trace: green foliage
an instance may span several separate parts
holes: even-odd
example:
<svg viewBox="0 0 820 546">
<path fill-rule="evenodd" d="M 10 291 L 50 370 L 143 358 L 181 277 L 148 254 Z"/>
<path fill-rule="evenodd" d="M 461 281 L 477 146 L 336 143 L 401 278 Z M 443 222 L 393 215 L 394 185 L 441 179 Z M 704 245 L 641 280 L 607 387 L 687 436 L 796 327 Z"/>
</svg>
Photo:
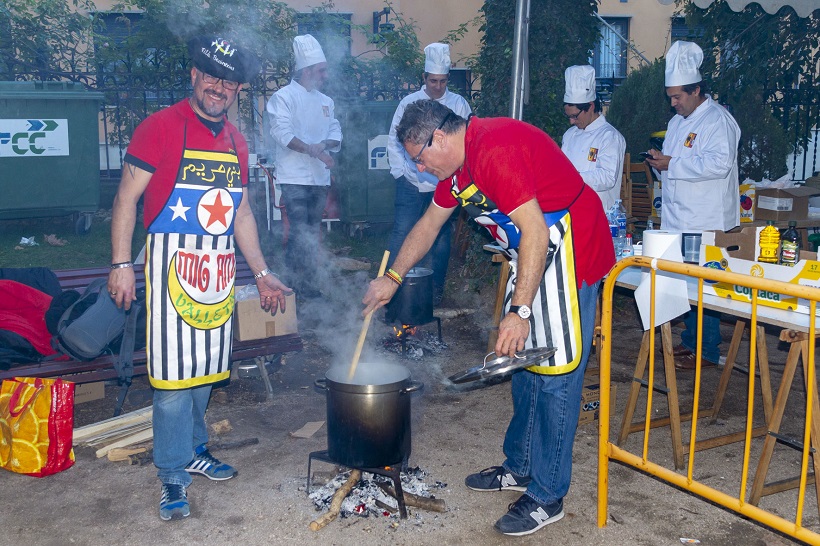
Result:
<svg viewBox="0 0 820 546">
<path fill-rule="evenodd" d="M 609 109 L 606 115 L 608 121 L 620 131 L 626 140 L 627 151 L 634 156 L 639 152 L 647 150 L 650 146 L 650 135 L 655 132 L 664 130 L 673 113 L 665 93 L 664 80 L 664 61 L 656 60 L 653 64 L 644 66 L 631 72 L 620 86 L 614 91 Z"/>
<path fill-rule="evenodd" d="M 23 73 L 33 74 L 39 80 L 79 79 L 89 70 L 88 57 L 84 50 L 90 39 L 94 18 L 87 15 L 95 10 L 92 0 L 4 0 L 0 6 L 0 80 L 13 81 L 16 74 Z"/>
<path fill-rule="evenodd" d="M 786 157 L 790 151 L 790 146 L 783 127 L 773 116 L 770 108 L 765 102 L 759 90 L 749 87 L 736 103 L 733 114 L 741 130 L 741 138 L 738 155 L 740 181 L 750 178 L 758 182 L 765 178 L 775 180 L 787 173 Z"/>
<path fill-rule="evenodd" d="M 529 103 L 524 106 L 523 118 L 554 136 L 562 134 L 568 125 L 563 113 L 564 71 L 570 65 L 587 64 L 590 53 L 599 34 L 597 21 L 592 15 L 597 8 L 596 0 L 532 0 L 530 10 L 529 37 L 529 78 L 530 84 Z M 512 53 L 515 22 L 515 2 L 511 0 L 486 0 L 482 9 L 485 19 L 481 50 L 475 68 L 481 80 L 481 93 L 477 102 L 477 112 L 483 116 L 508 116 L 510 112 Z"/>
</svg>

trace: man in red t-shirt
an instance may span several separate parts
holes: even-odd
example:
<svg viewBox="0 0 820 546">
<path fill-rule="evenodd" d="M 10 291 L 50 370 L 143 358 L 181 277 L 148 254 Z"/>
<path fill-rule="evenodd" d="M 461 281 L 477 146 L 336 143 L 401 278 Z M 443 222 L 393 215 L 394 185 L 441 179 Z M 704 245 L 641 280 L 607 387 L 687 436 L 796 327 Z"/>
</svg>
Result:
<svg viewBox="0 0 820 546">
<path fill-rule="evenodd" d="M 461 205 L 476 222 L 484 226 L 511 261 L 511 273 L 495 353 L 512 357 L 525 348 L 554 347 L 555 355 L 512 376 L 514 414 L 504 439 L 505 463 L 468 476 L 464 482 L 471 489 L 481 491 L 515 490 L 525 492 L 494 526 L 501 533 L 516 536 L 529 534 L 563 517 L 563 499 L 569 488 L 572 463 L 572 447 L 578 420 L 583 377 L 593 337 L 595 308 L 599 283 L 615 263 L 614 250 L 600 199 L 583 181 L 578 172 L 546 133 L 528 124 L 508 118 L 463 119 L 436 101 L 419 101 L 408 106 L 397 129 L 397 137 L 422 172 L 429 172 L 439 179 L 432 205 L 411 231 L 387 275 L 373 280 L 364 299 L 366 313 L 390 301 L 410 268 L 424 256 L 456 206 Z"/>
<path fill-rule="evenodd" d="M 267 267 L 248 200 L 248 150 L 246 141 L 225 116 L 238 95 L 240 86 L 254 75 L 256 62 L 251 53 L 222 38 L 209 36 L 195 39 L 188 45 L 192 61 L 191 78 L 193 96 L 148 117 L 135 131 L 124 160 L 123 173 L 112 211 L 112 262 L 107 289 L 119 307 L 129 308 L 136 295 L 131 249 L 139 198 L 144 195 L 144 221 L 147 232 L 145 272 L 148 316 L 146 334 L 149 379 L 154 390 L 153 405 L 154 462 L 162 485 L 159 513 L 162 520 L 182 519 L 190 514 L 186 488 L 192 482 L 191 474 L 201 474 L 212 480 L 228 480 L 237 475 L 235 468 L 216 459 L 207 449 L 208 433 L 204 419 L 213 383 L 229 379 L 236 269 L 235 244 L 239 248 L 256 278 L 261 307 L 273 313 L 283 308 L 288 290 Z"/>
</svg>

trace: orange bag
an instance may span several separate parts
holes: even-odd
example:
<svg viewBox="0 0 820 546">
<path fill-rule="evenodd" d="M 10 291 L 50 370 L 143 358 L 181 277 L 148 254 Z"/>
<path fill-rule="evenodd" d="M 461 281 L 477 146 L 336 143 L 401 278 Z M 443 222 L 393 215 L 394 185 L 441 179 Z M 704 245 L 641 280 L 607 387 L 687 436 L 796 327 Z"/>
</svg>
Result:
<svg viewBox="0 0 820 546">
<path fill-rule="evenodd" d="M 71 467 L 74 463 L 74 455 L 72 447 L 73 429 L 74 383 L 59 379 L 19 378 L 4 380 L 0 389 L 0 466 L 12 472 L 41 477 L 56 473 Z"/>
</svg>

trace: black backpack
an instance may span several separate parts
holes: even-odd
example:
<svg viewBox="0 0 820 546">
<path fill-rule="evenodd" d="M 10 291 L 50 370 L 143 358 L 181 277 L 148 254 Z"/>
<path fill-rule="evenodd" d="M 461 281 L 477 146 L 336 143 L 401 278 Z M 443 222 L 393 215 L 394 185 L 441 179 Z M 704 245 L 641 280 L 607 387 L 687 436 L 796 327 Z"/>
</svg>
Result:
<svg viewBox="0 0 820 546">
<path fill-rule="evenodd" d="M 57 325 L 57 331 L 52 342 L 56 350 L 77 360 L 92 360 L 106 353 L 116 355 L 114 362 L 121 388 L 114 415 L 119 415 L 133 375 L 133 354 L 134 350 L 145 346 L 144 314 L 145 300 L 144 291 L 139 291 L 128 312 L 116 306 L 113 300 L 105 290 L 108 278 L 100 278 L 91 282 L 77 300 L 64 311 Z M 141 341 L 137 341 L 141 331 Z"/>
</svg>

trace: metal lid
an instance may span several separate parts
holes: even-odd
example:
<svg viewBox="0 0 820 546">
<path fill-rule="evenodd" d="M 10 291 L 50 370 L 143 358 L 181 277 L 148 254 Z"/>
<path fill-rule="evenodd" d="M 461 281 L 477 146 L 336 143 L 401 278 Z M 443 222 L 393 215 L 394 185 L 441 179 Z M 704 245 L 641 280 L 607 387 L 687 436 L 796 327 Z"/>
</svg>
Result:
<svg viewBox="0 0 820 546">
<path fill-rule="evenodd" d="M 555 355 L 556 349 L 551 347 L 537 347 L 518 352 L 514 357 L 502 356 L 487 360 L 496 353 L 490 353 L 486 356 L 482 365 L 476 366 L 460 373 L 450 376 L 449 380 L 456 384 L 494 377 L 498 377 L 539 363 Z"/>
</svg>

